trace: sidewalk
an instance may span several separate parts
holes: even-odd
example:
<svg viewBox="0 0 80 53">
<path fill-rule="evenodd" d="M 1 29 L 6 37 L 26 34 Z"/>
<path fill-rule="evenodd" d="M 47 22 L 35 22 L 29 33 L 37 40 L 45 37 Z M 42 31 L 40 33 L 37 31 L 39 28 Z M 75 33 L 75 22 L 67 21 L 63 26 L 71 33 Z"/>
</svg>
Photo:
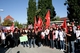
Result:
<svg viewBox="0 0 80 53">
<path fill-rule="evenodd" d="M 65 53 L 57 49 L 52 49 L 48 47 L 42 47 L 44 46 L 38 47 L 36 46 L 35 48 L 31 47 L 33 48 L 25 47 L 21 46 L 23 45 L 19 45 L 18 47 L 10 48 L 5 52 L 8 53 Z"/>
</svg>

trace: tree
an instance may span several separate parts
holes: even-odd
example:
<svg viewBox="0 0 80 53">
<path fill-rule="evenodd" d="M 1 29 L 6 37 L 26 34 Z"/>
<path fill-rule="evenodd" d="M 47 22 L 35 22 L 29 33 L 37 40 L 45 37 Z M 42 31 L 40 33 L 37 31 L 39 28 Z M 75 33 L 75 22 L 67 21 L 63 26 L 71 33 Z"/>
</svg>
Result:
<svg viewBox="0 0 80 53">
<path fill-rule="evenodd" d="M 74 21 L 75 23 L 80 24 L 80 0 L 68 0 L 63 4 L 67 5 L 67 10 L 68 10 L 67 14 L 69 15 L 67 15 L 71 23 L 72 22 Z"/>
<path fill-rule="evenodd" d="M 53 20 L 56 21 L 60 21 L 60 17 L 59 16 L 55 16 Z"/>
<path fill-rule="evenodd" d="M 14 22 L 15 26 L 15 27 L 22 28 L 23 27 L 22 24 L 21 24 L 17 21 Z"/>
<path fill-rule="evenodd" d="M 38 9 L 42 9 L 41 10 L 38 15 L 42 17 L 43 21 L 44 19 L 44 18 L 48 10 L 50 10 L 50 15 L 51 21 L 53 19 L 56 14 L 54 10 L 55 10 L 52 4 L 52 0 L 38 0 Z"/>
<path fill-rule="evenodd" d="M 20 24 L 19 23 L 18 28 L 23 28 L 23 26 L 24 25 Z"/>
<path fill-rule="evenodd" d="M 5 21 L 1 24 L 4 26 L 11 26 L 13 22 L 8 19 L 7 20 L 3 20 Z"/>
<path fill-rule="evenodd" d="M 19 22 L 17 21 L 15 21 L 14 24 L 17 28 L 19 24 Z"/>
<path fill-rule="evenodd" d="M 34 19 L 36 10 L 36 0 L 29 0 L 27 12 L 28 19 L 26 20 L 28 20 L 28 24 L 33 24 L 34 23 Z"/>
</svg>

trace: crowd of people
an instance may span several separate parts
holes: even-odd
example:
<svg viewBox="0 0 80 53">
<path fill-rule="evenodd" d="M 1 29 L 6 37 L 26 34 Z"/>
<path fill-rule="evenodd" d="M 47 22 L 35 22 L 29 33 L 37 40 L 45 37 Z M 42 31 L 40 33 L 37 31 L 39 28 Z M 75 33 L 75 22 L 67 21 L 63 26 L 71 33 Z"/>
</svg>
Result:
<svg viewBox="0 0 80 53">
<path fill-rule="evenodd" d="M 36 32 L 34 29 L 21 29 L 15 28 L 14 32 L 13 32 L 10 30 L 4 31 L 6 30 L 0 30 L 0 43 L 3 47 L 7 48 L 5 47 L 13 47 L 17 46 L 17 48 L 19 44 L 23 45 L 23 47 L 27 47 L 32 48 L 33 47 L 34 49 L 36 44 L 39 48 L 40 47 L 43 45 L 44 47 L 47 46 L 53 49 L 56 48 L 61 50 L 62 51 L 68 50 L 66 51 L 70 52 L 75 53 L 76 49 L 75 42 L 78 43 L 80 43 L 80 28 L 76 26 L 73 24 L 69 27 L 68 28 L 68 32 L 66 33 L 64 28 L 60 27 L 62 26 L 56 27 L 50 27 L 42 30 L 38 30 L 37 28 Z M 26 35 L 28 39 L 27 41 L 21 42 L 20 41 L 20 37 L 23 36 Z"/>
</svg>

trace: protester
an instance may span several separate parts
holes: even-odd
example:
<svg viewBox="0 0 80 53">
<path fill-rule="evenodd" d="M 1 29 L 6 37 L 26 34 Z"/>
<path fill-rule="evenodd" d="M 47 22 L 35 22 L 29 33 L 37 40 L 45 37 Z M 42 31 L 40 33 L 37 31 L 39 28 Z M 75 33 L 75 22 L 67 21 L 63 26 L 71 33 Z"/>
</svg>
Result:
<svg viewBox="0 0 80 53">
<path fill-rule="evenodd" d="M 38 47 L 42 46 L 41 45 L 41 30 L 38 30 L 37 38 L 38 42 Z"/>
<path fill-rule="evenodd" d="M 57 27 L 55 30 L 55 46 L 58 50 L 59 47 L 58 44 L 58 37 L 59 39 L 58 34 L 59 32 Z"/>
<path fill-rule="evenodd" d="M 11 30 L 8 30 L 7 36 L 9 37 L 7 38 L 9 42 L 8 45 L 9 43 L 9 47 L 13 47 L 14 45 L 14 41 L 13 32 L 12 34 Z"/>
<path fill-rule="evenodd" d="M 64 39 L 65 36 L 62 29 L 60 29 L 59 32 L 59 37 L 60 43 L 61 51 L 65 51 L 64 50 L 65 47 L 64 42 L 65 44 Z"/>
<path fill-rule="evenodd" d="M 21 34 L 23 38 L 25 36 L 27 40 L 26 40 L 22 42 L 21 42 L 24 48 L 26 44 L 26 47 L 28 47 L 28 39 L 27 34 L 24 29 L 23 29 Z"/>
<path fill-rule="evenodd" d="M 19 35 L 21 34 L 18 33 L 18 29 L 15 29 L 13 33 L 15 45 L 16 46 L 18 47 Z"/>
<path fill-rule="evenodd" d="M 50 48 L 54 49 L 52 48 L 54 48 L 54 44 L 55 36 L 55 28 L 54 30 L 51 26 L 49 33 L 50 41 Z"/>
<path fill-rule="evenodd" d="M 42 45 L 45 46 L 45 34 L 43 29 L 41 33 Z"/>
<path fill-rule="evenodd" d="M 76 42 L 76 43 L 80 43 L 80 28 L 78 26 L 76 32 L 76 39 L 77 37 Z"/>
<path fill-rule="evenodd" d="M 70 23 L 72 24 L 72 28 L 75 35 L 76 35 L 76 31 L 77 27 L 75 26 L 74 22 Z"/>
<path fill-rule="evenodd" d="M 49 46 L 49 41 L 48 37 L 49 33 L 49 29 L 47 29 L 49 28 L 45 29 L 45 45 L 48 46 Z"/>
<path fill-rule="evenodd" d="M 5 44 L 5 40 L 6 38 L 3 30 L 0 30 L 1 42 L 1 43 L 4 48 Z"/>
<path fill-rule="evenodd" d="M 74 45 L 75 42 L 74 41 L 76 40 L 76 37 L 72 27 L 69 27 L 69 30 L 67 35 L 67 38 L 68 38 L 67 40 L 68 40 L 68 52 L 71 52 L 70 50 L 72 49 L 72 53 L 75 53 L 75 46 Z M 70 46 L 72 46 L 70 47 Z M 72 48 L 70 49 L 70 48 Z M 71 44 L 71 45 L 70 45 Z"/>
<path fill-rule="evenodd" d="M 27 35 L 28 37 L 28 43 L 30 47 L 31 35 L 31 29 L 28 29 Z"/>
<path fill-rule="evenodd" d="M 32 46 L 32 42 L 33 44 L 34 49 L 35 47 L 35 39 L 36 35 L 34 29 L 32 29 L 31 36 L 30 35 L 31 39 L 30 44 L 30 49 Z"/>
<path fill-rule="evenodd" d="M 77 26 L 76 33 L 76 38 L 75 47 L 75 51 L 78 51 L 79 50 L 80 40 L 80 28 L 78 27 Z"/>
</svg>

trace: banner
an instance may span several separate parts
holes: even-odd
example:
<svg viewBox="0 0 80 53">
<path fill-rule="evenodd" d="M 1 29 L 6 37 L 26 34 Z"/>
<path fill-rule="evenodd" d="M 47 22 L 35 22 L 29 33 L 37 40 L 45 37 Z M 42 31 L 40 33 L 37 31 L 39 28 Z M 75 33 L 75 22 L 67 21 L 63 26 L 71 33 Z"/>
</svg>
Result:
<svg viewBox="0 0 80 53">
<path fill-rule="evenodd" d="M 28 41 L 28 39 L 27 35 L 22 35 L 24 36 L 19 37 L 21 43 L 22 42 Z"/>
</svg>

